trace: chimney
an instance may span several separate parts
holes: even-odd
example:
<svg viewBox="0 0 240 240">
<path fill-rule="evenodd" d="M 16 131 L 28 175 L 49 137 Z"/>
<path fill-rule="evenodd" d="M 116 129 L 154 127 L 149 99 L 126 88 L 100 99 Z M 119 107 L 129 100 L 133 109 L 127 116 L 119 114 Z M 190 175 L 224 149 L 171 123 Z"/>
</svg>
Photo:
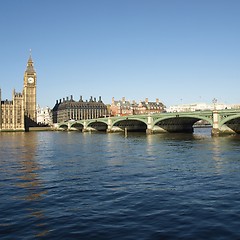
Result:
<svg viewBox="0 0 240 240">
<path fill-rule="evenodd" d="M 101 97 L 100 95 L 99 98 L 99 102 L 102 102 Z"/>
<path fill-rule="evenodd" d="M 69 97 L 66 97 L 66 100 L 69 101 Z"/>
<path fill-rule="evenodd" d="M 157 97 L 156 99 L 156 103 L 159 103 L 159 99 Z"/>
<path fill-rule="evenodd" d="M 125 97 L 122 97 L 122 101 L 124 104 L 125 100 Z"/>
<path fill-rule="evenodd" d="M 70 96 L 71 100 L 73 100 L 73 95 Z"/>
<path fill-rule="evenodd" d="M 115 101 L 113 96 L 112 99 L 112 104 L 114 104 L 114 100 Z"/>
<path fill-rule="evenodd" d="M 94 97 L 94 102 L 96 102 L 96 97 Z"/>
<path fill-rule="evenodd" d="M 56 100 L 56 104 L 58 104 L 58 100 Z"/>
<path fill-rule="evenodd" d="M 65 98 L 63 98 L 63 102 L 65 102 Z"/>
<path fill-rule="evenodd" d="M 145 98 L 145 103 L 148 104 L 148 98 Z"/>
<path fill-rule="evenodd" d="M 82 96 L 80 96 L 80 100 L 78 101 L 83 102 Z"/>
</svg>

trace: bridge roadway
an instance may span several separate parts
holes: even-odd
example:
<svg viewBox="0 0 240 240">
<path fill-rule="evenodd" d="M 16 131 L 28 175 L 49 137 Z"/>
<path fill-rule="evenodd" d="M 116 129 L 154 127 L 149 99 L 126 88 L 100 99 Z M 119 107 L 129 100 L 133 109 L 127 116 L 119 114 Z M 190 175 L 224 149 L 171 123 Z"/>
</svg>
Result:
<svg viewBox="0 0 240 240">
<path fill-rule="evenodd" d="M 240 109 L 234 110 L 223 110 L 184 112 L 164 113 L 157 114 L 137 115 L 110 117 L 93 119 L 79 120 L 70 120 L 66 122 L 59 123 L 55 125 L 56 130 L 65 130 L 72 131 L 70 130 L 87 131 L 103 131 L 110 132 L 137 131 L 144 131 L 148 134 L 167 132 L 193 132 L 193 126 L 198 120 L 203 120 L 212 126 L 212 135 L 217 136 L 221 134 L 227 134 L 240 133 Z"/>
</svg>

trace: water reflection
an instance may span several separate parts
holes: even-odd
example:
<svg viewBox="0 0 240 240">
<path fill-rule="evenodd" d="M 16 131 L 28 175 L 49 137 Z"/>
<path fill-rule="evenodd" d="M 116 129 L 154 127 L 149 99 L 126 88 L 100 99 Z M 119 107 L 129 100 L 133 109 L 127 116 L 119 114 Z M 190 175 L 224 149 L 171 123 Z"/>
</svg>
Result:
<svg viewBox="0 0 240 240">
<path fill-rule="evenodd" d="M 44 211 L 39 207 L 39 203 L 43 198 L 44 195 L 48 192 L 45 190 L 38 173 L 41 169 L 36 160 L 37 150 L 38 144 L 38 135 L 35 133 L 19 133 L 18 140 L 15 144 L 19 154 L 18 159 L 19 168 L 17 170 L 17 175 L 20 181 L 17 181 L 16 185 L 24 190 L 23 194 L 19 199 L 25 201 L 25 206 L 23 205 L 26 209 L 29 214 L 28 219 L 36 223 L 40 221 L 42 222 L 39 230 L 39 223 L 35 225 L 36 236 L 44 236 L 48 231 L 44 223 L 45 216 L 44 215 Z M 34 217 L 36 221 L 32 220 Z M 43 225 L 45 229 L 42 230 Z"/>
<path fill-rule="evenodd" d="M 215 167 L 218 173 L 221 173 L 222 169 L 222 156 L 221 156 L 222 154 L 220 142 L 220 138 L 214 138 L 216 137 L 212 138 L 212 158 L 215 162 Z"/>
<path fill-rule="evenodd" d="M 129 148 L 128 139 L 125 138 L 124 134 L 120 133 L 114 133 L 112 134 L 107 134 L 106 137 L 106 141 L 104 145 L 105 147 L 104 151 L 106 152 L 107 156 L 107 163 L 109 166 L 116 167 L 120 167 L 124 164 L 125 156 L 124 156 L 126 152 L 127 152 Z M 124 146 L 123 149 L 120 150 L 118 147 L 123 145 Z M 115 170 L 119 170 L 119 168 L 114 168 Z M 118 144 L 115 143 L 117 142 Z"/>
<path fill-rule="evenodd" d="M 8 234 L 8 239 L 14 239 L 19 238 L 32 239 L 39 237 L 51 239 L 95 239 L 100 236 L 105 239 L 127 238 L 136 239 L 142 238 L 149 239 L 154 233 L 159 232 L 159 226 L 163 229 L 163 234 L 155 237 L 160 239 L 166 237 L 169 232 L 174 233 L 170 238 L 187 238 L 182 232 L 188 232 L 189 228 L 193 229 L 200 228 L 205 230 L 210 226 L 218 226 L 214 232 L 218 232 L 226 227 L 234 232 L 238 223 L 239 183 L 240 170 L 239 157 L 239 138 L 212 138 L 208 130 L 199 129 L 192 134 L 165 134 L 147 135 L 143 133 L 129 133 L 127 138 L 122 134 L 96 134 L 68 132 L 57 132 L 9 134 L 0 139 L 0 157 L 5 156 L 0 161 L 0 209 L 1 213 L 0 234 Z M 199 236 L 199 230 L 191 233 L 188 238 L 194 239 Z M 143 226 L 144 231 L 140 232 L 139 226 Z"/>
</svg>

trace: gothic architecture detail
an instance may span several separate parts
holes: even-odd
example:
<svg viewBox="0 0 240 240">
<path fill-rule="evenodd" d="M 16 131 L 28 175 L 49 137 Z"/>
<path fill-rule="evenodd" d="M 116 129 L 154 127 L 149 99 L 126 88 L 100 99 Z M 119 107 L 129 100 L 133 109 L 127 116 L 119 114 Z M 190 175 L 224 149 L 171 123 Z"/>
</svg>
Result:
<svg viewBox="0 0 240 240">
<path fill-rule="evenodd" d="M 26 131 L 32 126 L 36 126 L 36 122 L 37 118 L 36 113 L 36 80 L 37 78 L 32 59 L 31 54 L 27 63 L 27 68 L 24 74 L 24 78 L 23 89 L 22 93 L 17 93 L 13 89 L 12 100 L 1 100 L 1 88 L 0 91 L 0 100 L 1 104 L 0 109 L 0 131 Z"/>
<path fill-rule="evenodd" d="M 34 67 L 31 55 L 30 56 L 27 64 L 27 68 L 24 74 L 24 86 L 23 90 L 24 102 L 24 107 L 25 123 L 26 127 L 35 126 L 37 121 L 36 104 L 36 81 L 37 79 L 36 72 L 34 69 Z"/>
</svg>

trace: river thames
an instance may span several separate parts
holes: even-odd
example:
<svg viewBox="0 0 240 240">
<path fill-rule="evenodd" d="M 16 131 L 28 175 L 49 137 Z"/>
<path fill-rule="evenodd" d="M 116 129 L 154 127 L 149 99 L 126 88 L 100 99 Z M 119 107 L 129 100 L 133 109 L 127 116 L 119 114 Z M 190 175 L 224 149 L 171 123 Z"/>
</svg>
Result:
<svg viewBox="0 0 240 240">
<path fill-rule="evenodd" d="M 165 134 L 147 135 L 143 133 L 129 133 L 127 138 L 122 134 L 96 134 L 73 132 L 40 132 L 18 133 L 0 133 L 0 239 L 179 239 L 240 239 L 240 136 L 211 137 L 210 129 L 195 129 L 195 134 Z"/>
</svg>

